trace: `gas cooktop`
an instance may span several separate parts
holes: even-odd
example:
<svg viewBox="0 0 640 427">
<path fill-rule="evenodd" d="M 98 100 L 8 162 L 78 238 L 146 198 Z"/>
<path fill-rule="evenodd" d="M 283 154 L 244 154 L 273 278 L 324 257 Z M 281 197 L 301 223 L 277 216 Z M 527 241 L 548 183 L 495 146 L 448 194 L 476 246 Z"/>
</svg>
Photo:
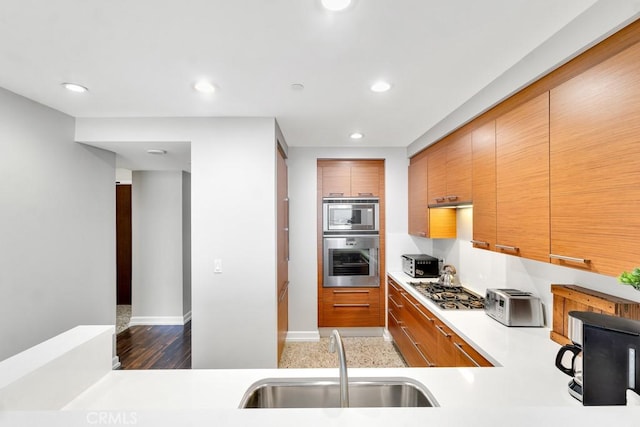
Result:
<svg viewBox="0 0 640 427">
<path fill-rule="evenodd" d="M 420 293 L 435 303 L 441 308 L 446 310 L 467 309 L 484 309 L 484 298 L 481 296 L 461 286 L 444 286 L 438 283 L 424 282 L 407 282 L 412 286 Z"/>
</svg>

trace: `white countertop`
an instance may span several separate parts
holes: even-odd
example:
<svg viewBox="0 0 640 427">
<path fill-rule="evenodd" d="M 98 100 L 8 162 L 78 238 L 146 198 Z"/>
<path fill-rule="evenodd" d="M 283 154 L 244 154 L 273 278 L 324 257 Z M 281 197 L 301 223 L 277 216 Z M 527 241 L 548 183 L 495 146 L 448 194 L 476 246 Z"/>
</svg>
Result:
<svg viewBox="0 0 640 427">
<path fill-rule="evenodd" d="M 436 314 L 448 325 L 498 367 L 490 368 L 419 368 L 349 369 L 349 377 L 410 377 L 423 383 L 434 395 L 441 408 L 362 408 L 334 409 L 236 410 L 244 393 L 251 384 L 260 379 L 274 377 L 337 377 L 337 369 L 203 370 L 174 370 L 112 371 L 67 405 L 65 419 L 70 422 L 76 417 L 80 418 L 106 412 L 135 417 L 137 425 L 157 425 L 160 421 L 190 420 L 195 425 L 211 425 L 207 420 L 217 421 L 213 425 L 301 425 L 359 425 L 365 422 L 370 425 L 396 424 L 413 425 L 464 425 L 557 425 L 572 422 L 594 425 L 616 420 L 616 426 L 640 425 L 640 407 L 584 407 L 567 393 L 567 384 L 570 379 L 555 368 L 554 361 L 559 345 L 549 339 L 549 328 L 509 328 L 486 316 L 483 310 L 443 311 L 407 285 L 407 290 Z M 401 273 L 390 273 L 402 286 L 413 279 Z"/>
</svg>

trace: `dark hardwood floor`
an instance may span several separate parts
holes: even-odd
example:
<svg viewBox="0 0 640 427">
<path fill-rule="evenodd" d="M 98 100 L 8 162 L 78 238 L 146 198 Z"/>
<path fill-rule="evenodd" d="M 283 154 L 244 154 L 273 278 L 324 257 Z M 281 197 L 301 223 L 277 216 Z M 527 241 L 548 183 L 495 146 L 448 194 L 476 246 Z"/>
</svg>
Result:
<svg viewBox="0 0 640 427">
<path fill-rule="evenodd" d="M 132 326 L 118 334 L 116 338 L 117 353 L 119 357 L 122 369 L 191 369 L 191 321 L 183 326 Z"/>
</svg>

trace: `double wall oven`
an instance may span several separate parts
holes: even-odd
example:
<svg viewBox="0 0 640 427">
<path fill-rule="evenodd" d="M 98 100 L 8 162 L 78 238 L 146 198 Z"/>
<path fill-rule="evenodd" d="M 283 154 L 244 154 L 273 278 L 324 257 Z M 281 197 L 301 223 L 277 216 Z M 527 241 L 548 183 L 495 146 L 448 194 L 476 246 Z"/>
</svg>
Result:
<svg viewBox="0 0 640 427">
<path fill-rule="evenodd" d="M 379 261 L 379 200 L 375 198 L 323 198 L 323 252 L 324 256 L 323 287 L 379 287 L 380 282 Z"/>
</svg>

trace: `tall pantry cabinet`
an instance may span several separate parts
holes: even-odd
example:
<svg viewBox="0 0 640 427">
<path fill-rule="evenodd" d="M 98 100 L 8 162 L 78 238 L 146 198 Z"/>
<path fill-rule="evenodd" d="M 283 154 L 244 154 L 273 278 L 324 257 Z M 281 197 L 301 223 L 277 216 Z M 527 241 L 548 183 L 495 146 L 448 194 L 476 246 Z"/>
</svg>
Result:
<svg viewBox="0 0 640 427">
<path fill-rule="evenodd" d="M 289 285 L 288 272 L 289 250 L 289 206 L 287 176 L 287 167 L 285 155 L 280 146 L 278 146 L 277 151 L 276 177 L 277 185 L 277 200 L 276 204 L 277 220 L 277 303 L 277 342 L 278 362 L 279 364 L 284 346 L 288 329 L 288 289 Z"/>
</svg>

